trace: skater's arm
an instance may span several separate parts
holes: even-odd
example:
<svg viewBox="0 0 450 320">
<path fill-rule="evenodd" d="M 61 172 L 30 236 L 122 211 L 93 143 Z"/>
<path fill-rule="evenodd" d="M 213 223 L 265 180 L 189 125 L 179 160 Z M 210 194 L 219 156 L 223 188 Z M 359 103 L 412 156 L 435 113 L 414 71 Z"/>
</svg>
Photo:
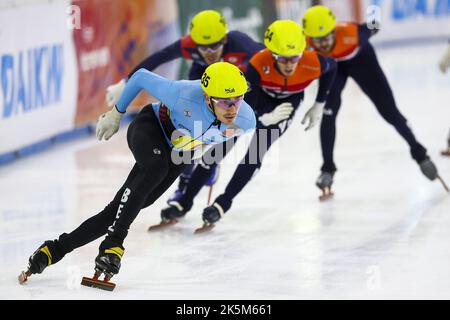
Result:
<svg viewBox="0 0 450 320">
<path fill-rule="evenodd" d="M 138 65 L 129 73 L 128 78 L 131 78 L 132 75 L 140 69 L 143 68 L 152 71 L 159 66 L 165 63 L 178 58 L 182 57 L 181 44 L 181 39 L 153 54 L 148 57 L 144 60 Z"/>
<path fill-rule="evenodd" d="M 257 114 L 257 101 L 258 93 L 261 89 L 260 88 L 260 76 L 256 69 L 249 63 L 245 76 L 248 84 L 248 92 L 245 94 L 244 99 Z"/>
<path fill-rule="evenodd" d="M 316 102 L 325 102 L 326 98 L 335 78 L 337 69 L 337 64 L 334 59 L 330 58 L 323 57 L 319 55 L 319 59 L 321 67 L 321 74 L 319 80 L 319 85 L 318 92 L 316 98 Z"/>
<path fill-rule="evenodd" d="M 166 79 L 156 74 L 145 69 L 141 69 L 136 72 L 133 75 L 128 81 L 122 94 L 116 105 L 119 112 L 124 113 L 129 105 L 141 90 L 145 90 L 154 97 L 159 100 L 170 106 L 174 104 L 178 97 L 178 90 L 175 86 L 176 81 Z"/>
<path fill-rule="evenodd" d="M 239 31 L 233 30 L 235 31 L 230 31 L 228 34 L 228 39 L 233 38 L 234 42 L 239 44 L 240 45 L 240 49 L 238 49 L 238 51 L 242 50 L 250 54 L 250 58 L 256 53 L 261 50 L 265 49 L 265 45 L 252 39 L 251 37 L 244 33 Z"/>
<path fill-rule="evenodd" d="M 319 86 L 318 91 L 315 102 L 311 108 L 306 112 L 304 117 L 301 123 L 306 125 L 305 130 L 309 130 L 319 123 L 323 115 L 323 111 L 326 99 L 328 95 L 330 89 L 332 85 L 336 74 L 337 64 L 334 59 L 330 58 L 326 58 L 319 55 L 318 56 L 320 62 L 321 70 L 321 74 L 319 78 Z"/>
<path fill-rule="evenodd" d="M 159 51 L 151 55 L 141 62 L 128 76 L 128 78 L 121 79 L 118 83 L 113 84 L 107 87 L 106 92 L 106 101 L 108 106 L 111 108 L 120 97 L 124 89 L 126 83 L 129 78 L 138 70 L 142 68 L 146 69 L 151 71 L 160 65 L 164 63 L 180 57 L 182 56 L 181 49 L 181 41 L 179 40 L 174 43 Z"/>
<path fill-rule="evenodd" d="M 365 24 L 360 24 L 358 27 L 358 32 L 359 46 L 361 47 L 368 43 L 370 38 L 374 35 L 380 30 L 377 26 L 376 28 L 374 24 L 367 23 L 363 23 Z"/>
</svg>

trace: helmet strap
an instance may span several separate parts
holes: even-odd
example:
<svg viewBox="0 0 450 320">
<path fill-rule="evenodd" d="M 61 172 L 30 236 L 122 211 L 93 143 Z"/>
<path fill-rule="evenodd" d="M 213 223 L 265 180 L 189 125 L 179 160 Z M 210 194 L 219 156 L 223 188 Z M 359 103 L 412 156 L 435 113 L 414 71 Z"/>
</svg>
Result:
<svg viewBox="0 0 450 320">
<path fill-rule="evenodd" d="M 207 103 L 208 107 L 213 114 L 215 118 L 214 122 L 212 123 L 215 125 L 221 124 L 220 123 L 220 121 L 219 121 L 215 112 L 215 108 L 212 104 L 211 98 L 209 101 L 211 102 Z"/>
</svg>

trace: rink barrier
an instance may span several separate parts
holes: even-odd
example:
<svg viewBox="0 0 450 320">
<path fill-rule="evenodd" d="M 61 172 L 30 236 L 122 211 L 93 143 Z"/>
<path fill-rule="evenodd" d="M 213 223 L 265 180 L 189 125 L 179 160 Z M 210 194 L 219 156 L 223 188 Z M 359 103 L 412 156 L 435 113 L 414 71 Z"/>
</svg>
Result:
<svg viewBox="0 0 450 320">
<path fill-rule="evenodd" d="M 0 155 L 0 167 L 9 164 L 14 161 L 45 151 L 51 148 L 51 147 L 60 143 L 64 143 L 68 142 L 85 137 L 91 136 L 95 134 L 95 124 L 86 124 L 86 125 L 64 132 L 43 140 L 24 147 L 12 152 L 5 153 Z M 136 116 L 139 112 L 128 112 L 123 116 L 121 123 L 121 127 L 128 125 Z"/>
<path fill-rule="evenodd" d="M 449 40 L 449 36 L 437 36 L 433 37 L 419 37 L 397 40 L 384 40 L 379 42 L 371 41 L 372 45 L 377 49 L 382 49 L 399 48 L 413 46 L 424 46 L 436 44 L 447 44 Z"/>
</svg>

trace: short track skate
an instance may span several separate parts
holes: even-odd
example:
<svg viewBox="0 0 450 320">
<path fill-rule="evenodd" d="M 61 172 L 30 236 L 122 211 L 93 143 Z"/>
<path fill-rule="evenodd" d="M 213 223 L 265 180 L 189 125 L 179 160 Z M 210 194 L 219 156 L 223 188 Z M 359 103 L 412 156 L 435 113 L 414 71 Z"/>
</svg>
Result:
<svg viewBox="0 0 450 320">
<path fill-rule="evenodd" d="M 101 271 L 102 270 L 96 268 L 94 276 L 91 278 L 87 277 L 83 277 L 81 283 L 81 285 L 100 289 L 108 291 L 113 291 L 116 286 L 117 285 L 109 281 L 112 277 L 114 275 Z M 99 278 L 102 274 L 103 272 L 104 274 L 104 278 L 105 279 L 101 280 Z"/>
</svg>

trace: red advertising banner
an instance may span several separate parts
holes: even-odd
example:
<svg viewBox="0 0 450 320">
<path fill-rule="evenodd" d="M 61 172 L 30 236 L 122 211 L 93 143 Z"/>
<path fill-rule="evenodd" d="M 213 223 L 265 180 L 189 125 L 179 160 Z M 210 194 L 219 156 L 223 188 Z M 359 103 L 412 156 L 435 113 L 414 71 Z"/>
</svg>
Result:
<svg viewBox="0 0 450 320">
<path fill-rule="evenodd" d="M 154 50 L 155 46 L 150 44 L 157 33 L 165 24 L 176 23 L 177 13 L 177 5 L 169 5 L 163 6 L 161 0 L 92 0 L 88 1 L 80 0 L 73 0 L 72 5 L 80 7 L 80 28 L 73 30 L 79 74 L 78 79 L 78 99 L 75 126 L 94 121 L 99 115 L 107 110 L 105 99 L 105 90 L 107 86 L 117 82 L 128 74 L 133 68 Z M 146 94 L 142 94 L 134 101 L 133 106 L 141 106 L 150 100 Z M 177 35 L 173 35 L 172 41 L 176 40 Z M 164 1 L 169 4 L 174 1 Z"/>
</svg>

